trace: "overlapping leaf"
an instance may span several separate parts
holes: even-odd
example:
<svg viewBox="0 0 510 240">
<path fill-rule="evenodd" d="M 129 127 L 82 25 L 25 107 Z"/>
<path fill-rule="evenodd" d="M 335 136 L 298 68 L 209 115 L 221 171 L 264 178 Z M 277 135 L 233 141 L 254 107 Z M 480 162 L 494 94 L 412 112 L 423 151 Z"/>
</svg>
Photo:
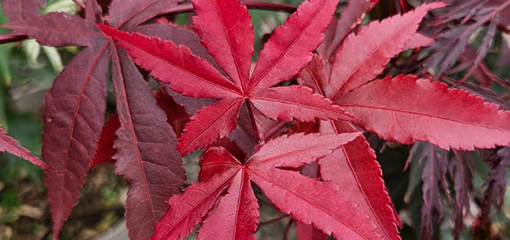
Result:
<svg viewBox="0 0 510 240">
<path fill-rule="evenodd" d="M 43 139 L 43 158 L 53 171 L 47 171 L 46 180 L 54 223 L 54 235 L 57 236 L 79 195 L 79 190 L 83 184 L 90 165 L 95 156 L 101 158 L 110 158 L 113 151 L 110 147 L 101 145 L 97 151 L 106 105 L 106 86 L 109 62 L 113 61 L 114 81 L 120 126 L 119 137 L 115 140 L 116 156 L 116 173 L 122 175 L 128 180 L 132 187 L 127 199 L 127 219 L 131 239 L 142 239 L 151 234 L 155 223 L 166 209 L 165 200 L 174 193 L 183 182 L 184 174 L 180 156 L 171 150 L 176 143 L 175 137 L 166 121 L 166 116 L 158 107 L 152 92 L 126 54 L 118 51 L 96 25 L 103 22 L 101 8 L 96 1 L 86 1 L 85 18 L 61 13 L 52 13 L 10 23 L 5 26 L 17 32 L 26 34 L 43 44 L 55 46 L 76 45 L 88 47 L 74 58 L 56 80 L 46 99 L 45 128 Z M 110 9 L 110 16 L 113 26 L 124 29 L 130 29 L 147 20 L 168 11 L 177 4 L 177 0 L 125 1 L 114 0 Z M 107 143 L 112 141 L 113 136 L 105 136 Z M 151 111 L 144 114 L 139 109 Z M 167 134 L 156 133 L 161 131 Z M 155 165 L 166 166 L 161 168 Z"/>
<path fill-rule="evenodd" d="M 322 182 L 302 175 L 297 172 L 283 169 L 297 169 L 327 155 L 333 150 L 356 138 L 360 133 L 345 133 L 343 134 L 298 134 L 280 137 L 259 146 L 252 156 L 243 164 L 225 149 L 215 147 L 208 150 L 201 162 L 201 182 L 189 186 L 182 195 L 176 195 L 169 200 L 170 208 L 156 227 L 156 233 L 152 239 L 180 239 L 186 237 L 205 216 L 203 224 L 199 231 L 199 239 L 210 239 L 219 236 L 223 239 L 254 239 L 258 215 L 258 205 L 251 186 L 252 182 L 256 184 L 276 207 L 300 222 L 311 224 L 322 231 L 338 238 L 361 239 L 373 239 L 381 237 L 374 231 L 375 223 L 357 208 L 356 204 L 334 184 L 327 182 Z"/>
<path fill-rule="evenodd" d="M 471 150 L 475 148 L 492 148 L 497 145 L 508 145 L 510 141 L 510 112 L 499 110 L 499 106 L 491 103 L 486 103 L 480 98 L 462 90 L 448 88 L 445 84 L 437 82 L 433 83 L 426 79 L 420 79 L 410 75 L 404 76 L 390 77 L 375 81 L 357 89 L 338 100 L 339 105 L 363 119 L 358 123 L 368 130 L 375 132 L 383 138 L 394 140 L 408 145 L 416 140 L 429 141 L 445 149 L 452 148 L 456 149 Z M 383 101 L 380 97 L 382 93 L 387 94 Z"/>
<path fill-rule="evenodd" d="M 207 49 L 219 65 L 228 75 L 232 81 L 223 76 L 210 64 L 190 52 L 188 48 L 171 42 L 134 33 L 129 34 L 101 25 L 102 30 L 109 35 L 121 46 L 128 49 L 138 65 L 150 71 L 153 76 L 164 82 L 170 83 L 170 88 L 184 95 L 199 98 L 221 98 L 222 100 L 200 110 L 192 117 L 180 138 L 178 149 L 184 155 L 197 148 L 205 147 L 217 139 L 225 137 L 234 130 L 241 105 L 246 104 L 252 116 L 255 109 L 270 119 L 312 121 L 316 118 L 325 119 L 352 119 L 352 117 L 322 97 L 314 94 L 308 89 L 297 87 L 287 88 L 283 87 L 269 88 L 288 79 L 299 72 L 311 59 L 311 52 L 320 42 L 322 38 L 321 32 L 325 29 L 336 6 L 336 1 L 323 1 L 315 0 L 304 2 L 293 15 L 288 18 L 284 26 L 277 29 L 266 45 L 252 75 L 248 80 L 253 38 L 251 31 L 251 21 L 245 6 L 236 1 L 213 1 L 197 0 L 193 2 L 197 15 L 194 19 L 194 26 Z M 233 12 L 224 10 L 225 6 L 231 8 Z M 296 99 L 297 91 L 300 98 Z"/>
<path fill-rule="evenodd" d="M 16 156 L 22 158 L 43 169 L 47 169 L 47 165 L 36 157 L 31 154 L 28 150 L 19 145 L 17 141 L 12 138 L 8 136 L 4 130 L 0 128 L 0 152 L 7 152 Z"/>
</svg>

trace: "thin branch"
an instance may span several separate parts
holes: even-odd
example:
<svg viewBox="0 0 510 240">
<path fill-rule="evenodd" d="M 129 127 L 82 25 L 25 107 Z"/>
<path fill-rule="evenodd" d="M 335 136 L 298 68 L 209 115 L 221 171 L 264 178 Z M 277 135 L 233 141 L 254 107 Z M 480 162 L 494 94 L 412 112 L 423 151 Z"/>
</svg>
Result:
<svg viewBox="0 0 510 240">
<path fill-rule="evenodd" d="M 13 42 L 17 42 L 22 41 L 28 38 L 29 37 L 24 34 L 16 33 L 10 33 L 6 34 L 0 35 L 0 44 L 10 43 Z"/>
<path fill-rule="evenodd" d="M 284 216 L 282 216 L 277 218 L 262 222 L 260 222 L 259 226 L 262 226 L 274 223 L 275 222 L 281 221 L 281 220 L 290 217 L 286 215 Z"/>
<path fill-rule="evenodd" d="M 281 4 L 275 3 L 265 2 L 250 0 L 243 0 L 242 3 L 246 5 L 249 9 L 253 9 L 268 10 L 277 11 L 294 12 L 297 8 L 296 6 L 285 4 Z M 193 12 L 193 8 L 192 4 L 182 4 L 173 8 L 164 14 L 166 15 L 171 14 L 186 13 Z"/>
</svg>

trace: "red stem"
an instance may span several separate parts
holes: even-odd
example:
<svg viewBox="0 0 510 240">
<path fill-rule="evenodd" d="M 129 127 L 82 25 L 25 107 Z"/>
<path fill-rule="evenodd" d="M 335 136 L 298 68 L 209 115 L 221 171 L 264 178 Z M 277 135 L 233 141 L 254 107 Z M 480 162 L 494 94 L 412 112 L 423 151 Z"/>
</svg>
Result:
<svg viewBox="0 0 510 240">
<path fill-rule="evenodd" d="M 262 226 L 274 223 L 275 222 L 277 222 L 288 217 L 289 216 L 282 216 L 271 220 L 265 221 L 260 223 L 259 226 Z"/>
<path fill-rule="evenodd" d="M 405 2 L 403 0 L 399 0 L 399 1 L 401 8 L 402 12 L 405 13 L 406 11 Z"/>
<path fill-rule="evenodd" d="M 0 44 L 2 44 L 14 42 L 18 42 L 24 40 L 28 38 L 29 37 L 24 34 L 18 33 L 10 33 L 6 34 L 0 35 Z"/>
</svg>

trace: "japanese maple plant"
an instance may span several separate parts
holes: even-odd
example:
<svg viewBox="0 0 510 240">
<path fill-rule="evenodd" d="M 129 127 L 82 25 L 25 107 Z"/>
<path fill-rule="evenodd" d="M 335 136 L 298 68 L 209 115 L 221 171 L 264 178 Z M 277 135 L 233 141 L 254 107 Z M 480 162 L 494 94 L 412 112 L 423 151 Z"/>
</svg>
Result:
<svg viewBox="0 0 510 240">
<path fill-rule="evenodd" d="M 467 150 L 491 148 L 510 145 L 510 113 L 468 92 L 413 75 L 401 75 L 378 78 L 392 58 L 407 49 L 428 46 L 434 40 L 416 32 L 422 20 L 431 10 L 445 7 L 441 2 L 424 4 L 412 10 L 354 29 L 363 14 L 371 9 L 378 1 L 350 0 L 338 20 L 334 17 L 339 0 L 312 0 L 301 3 L 282 25 L 275 29 L 254 64 L 254 32 L 248 7 L 293 10 L 292 6 L 253 1 L 225 0 L 192 0 L 192 7 L 177 0 L 124 0 L 76 2 L 83 8 L 80 16 L 61 13 L 39 15 L 31 10 L 38 7 L 39 0 L 4 0 L 3 5 L 11 22 L 4 26 L 12 30 L 11 39 L 30 37 L 45 45 L 58 46 L 76 45 L 85 47 L 59 75 L 45 98 L 42 162 L 1 131 L 0 149 L 24 158 L 45 169 L 55 239 L 77 200 L 91 166 L 106 162 L 115 162 L 115 172 L 129 183 L 125 216 L 130 239 L 183 239 L 198 226 L 198 239 L 255 239 L 259 216 L 259 192 L 263 194 L 279 211 L 297 222 L 296 232 L 299 239 L 325 239 L 329 235 L 339 239 L 399 239 L 400 221 L 385 187 L 380 166 L 362 131 L 374 133 L 381 139 L 407 144 L 426 140 L 443 149 Z M 201 148 L 199 181 L 181 190 L 187 179 L 181 158 Z M 195 12 L 190 29 L 172 24 L 162 16 L 188 10 Z M 108 82 L 111 78 L 117 113 L 104 123 Z M 146 74 L 136 67 L 147 71 L 159 84 L 159 91 L 153 91 Z M 303 170 L 311 166 L 318 167 L 314 174 L 305 174 Z"/>
</svg>

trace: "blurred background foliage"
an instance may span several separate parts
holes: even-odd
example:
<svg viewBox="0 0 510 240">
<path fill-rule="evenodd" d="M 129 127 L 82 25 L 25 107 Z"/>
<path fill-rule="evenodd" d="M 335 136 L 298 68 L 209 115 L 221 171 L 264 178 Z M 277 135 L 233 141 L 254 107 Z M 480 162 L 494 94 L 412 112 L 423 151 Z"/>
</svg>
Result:
<svg viewBox="0 0 510 240">
<path fill-rule="evenodd" d="M 0 125 L 24 146 L 40 157 L 42 127 L 43 98 L 57 75 L 69 60 L 81 50 L 77 47 L 52 48 L 40 45 L 32 39 L 20 42 L 0 45 Z M 17 239 L 51 239 L 51 219 L 43 181 L 44 173 L 27 162 L 10 155 L 0 153 L 0 240 Z M 427 143 L 418 143 L 413 146 L 405 146 L 380 140 L 376 136 L 368 134 L 367 136 L 376 152 L 384 173 L 384 177 L 388 190 L 404 224 L 401 233 L 403 239 L 419 239 L 420 233 L 421 210 L 423 205 L 422 190 L 422 170 L 427 159 L 422 159 L 420 152 L 427 147 Z M 88 178 L 79 201 L 61 235 L 61 239 L 91 239 L 121 219 L 124 213 L 123 206 L 127 189 L 125 182 L 114 175 L 112 165 L 102 165 L 95 168 Z M 471 205 L 464 222 L 466 226 L 462 232 L 461 239 L 477 239 L 470 231 L 480 211 L 480 206 L 487 188 L 486 182 L 491 169 L 486 160 L 493 153 L 481 152 L 467 153 L 473 161 L 473 189 Z M 261 228 L 257 234 L 262 239 L 283 239 L 286 232 L 290 232 L 288 239 L 293 239 L 292 221 L 267 204 L 261 203 Z M 498 31 L 495 36 L 494 43 L 484 60 L 489 70 L 503 80 L 510 78 L 510 62 L 503 58 L 505 49 L 510 49 L 510 34 Z M 289 13 L 258 10 L 250 10 L 256 35 L 255 50 L 260 51 L 274 28 L 285 21 Z M 501 210 L 493 208 L 491 212 L 492 219 L 488 239 L 510 239 L 510 191 L 506 191 Z M 440 222 L 436 224 L 434 239 L 452 240 L 452 227 L 450 215 L 454 201 L 448 198 L 454 191 L 455 185 L 451 178 L 447 178 L 448 187 L 443 189 L 442 203 L 444 207 Z M 363 24 L 368 23 L 372 19 L 379 19 L 394 14 L 398 1 L 382 0 L 364 19 Z M 71 0 L 48 0 L 46 6 L 40 10 L 42 15 L 56 10 L 74 14 L 81 9 Z M 400 64 L 414 54 L 413 50 L 409 50 L 396 57 L 388 66 L 384 74 L 391 75 L 402 72 Z M 509 88 L 494 83 L 490 89 L 503 107 L 509 109 Z M 479 46 L 488 27 L 483 26 L 469 39 L 469 45 L 476 50 Z M 173 20 L 180 25 L 188 25 L 192 14 L 177 14 Z M 447 75 L 453 79 L 460 80 L 464 76 L 465 71 Z M 466 83 L 475 86 L 475 91 L 482 91 L 472 76 Z M 303 0 L 282 0 L 278 2 L 297 5 Z M 0 8 L 0 25 L 8 21 Z M 114 102 L 110 96 L 108 112 L 112 113 L 114 109 Z M 187 167 L 191 175 L 195 175 L 199 168 Z M 339 11 L 345 6 L 346 0 L 341 0 Z M 9 33 L 7 29 L 0 28 L 0 34 Z M 409 158 L 410 165 L 403 170 Z M 510 179 L 510 174 L 506 174 L 507 183 Z M 258 59 L 258 54 L 254 54 L 254 60 Z M 109 96 L 113 95 L 110 87 Z"/>
</svg>

